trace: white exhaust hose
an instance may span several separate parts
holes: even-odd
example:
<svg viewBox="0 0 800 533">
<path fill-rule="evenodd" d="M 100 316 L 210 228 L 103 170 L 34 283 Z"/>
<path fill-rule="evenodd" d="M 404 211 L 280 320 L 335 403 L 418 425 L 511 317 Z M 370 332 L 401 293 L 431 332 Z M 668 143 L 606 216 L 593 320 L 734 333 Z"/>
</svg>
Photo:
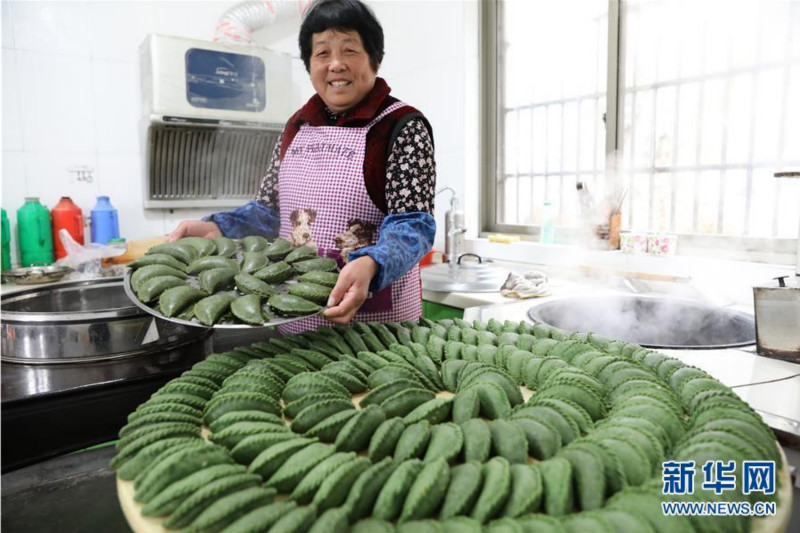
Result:
<svg viewBox="0 0 800 533">
<path fill-rule="evenodd" d="M 302 16 L 308 9 L 313 0 L 248 0 L 235 5 L 227 10 L 222 16 L 215 29 L 214 42 L 245 44 L 253 44 L 252 33 L 292 14 L 296 9 Z"/>
</svg>

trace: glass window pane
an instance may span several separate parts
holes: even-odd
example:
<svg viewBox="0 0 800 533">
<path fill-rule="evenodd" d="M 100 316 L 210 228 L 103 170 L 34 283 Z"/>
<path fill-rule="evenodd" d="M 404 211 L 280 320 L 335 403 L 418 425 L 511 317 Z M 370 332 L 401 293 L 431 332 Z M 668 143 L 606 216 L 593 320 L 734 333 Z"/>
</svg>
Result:
<svg viewBox="0 0 800 533">
<path fill-rule="evenodd" d="M 788 215 L 778 218 L 777 237 L 788 238 L 794 238 L 798 236 L 798 229 L 800 226 L 800 210 L 794 209 L 800 201 L 800 179 L 776 179 L 777 197 L 779 202 L 778 213 L 786 213 Z"/>
<path fill-rule="evenodd" d="M 678 116 L 677 163 L 679 167 L 695 166 L 697 162 L 698 146 L 698 122 L 696 118 L 699 114 L 699 91 L 700 87 L 698 83 L 688 83 L 679 87 Z"/>
<path fill-rule="evenodd" d="M 651 175 L 643 173 L 637 173 L 633 175 L 629 193 L 631 202 L 630 207 L 632 213 L 631 222 L 631 228 L 638 230 L 644 230 L 649 229 L 650 217 L 650 208 L 649 203 L 650 199 L 648 183 Z"/>
<path fill-rule="evenodd" d="M 650 90 L 646 90 L 637 93 L 635 96 L 634 115 L 632 118 L 632 126 L 631 130 L 632 138 L 632 147 L 633 153 L 632 162 L 634 169 L 638 169 L 649 168 L 652 164 L 653 146 L 652 146 L 654 130 L 653 103 L 654 91 Z"/>
<path fill-rule="evenodd" d="M 785 119 L 783 125 L 785 133 L 781 155 L 783 160 L 800 160 L 800 98 L 788 98 L 785 114 Z M 790 71 L 790 83 L 788 89 L 788 94 L 793 95 L 800 94 L 800 66 L 795 66 Z M 800 42 L 800 38 L 795 40 Z"/>
<path fill-rule="evenodd" d="M 674 223 L 675 230 L 680 233 L 694 233 L 694 212 L 695 187 L 698 176 L 696 172 L 690 171 L 688 172 L 678 172 L 676 175 L 676 217 Z"/>
<path fill-rule="evenodd" d="M 722 2 L 715 0 L 630 0 L 621 4 L 624 10 L 622 35 L 625 76 L 624 97 L 624 163 L 630 171 L 642 173 L 653 167 L 660 171 L 650 180 L 634 180 L 631 220 L 640 224 L 645 217 L 639 210 L 646 204 L 650 210 L 648 221 L 651 230 L 659 230 L 675 212 L 669 225 L 679 232 L 775 237 L 781 231 L 789 232 L 793 221 L 800 217 L 800 202 L 784 201 L 784 195 L 764 175 L 800 164 L 800 134 L 795 123 L 800 123 L 800 106 L 793 94 L 800 94 L 794 73 L 799 65 L 792 42 L 800 29 L 797 3 L 775 0 Z M 661 180 L 661 174 L 674 174 L 675 180 Z"/>
<path fill-rule="evenodd" d="M 750 236 L 761 237 L 770 237 L 773 233 L 773 213 L 775 205 L 774 198 L 774 194 L 777 180 L 773 177 L 773 173 L 762 169 L 757 169 L 753 171 L 752 180 L 752 186 L 749 193 L 751 202 L 748 231 Z"/>
<path fill-rule="evenodd" d="M 701 123 L 700 164 L 713 165 L 720 162 L 722 151 L 723 106 L 725 97 L 725 87 L 720 79 L 712 79 L 702 85 L 701 90 L 702 106 Z"/>
<path fill-rule="evenodd" d="M 726 151 L 725 158 L 728 163 L 744 163 L 748 161 L 750 156 L 751 126 L 753 115 L 752 89 L 753 83 L 753 74 L 742 74 L 734 77 L 730 83 L 730 89 L 726 115 Z"/>
<path fill-rule="evenodd" d="M 745 231 L 747 188 L 747 174 L 746 170 L 728 170 L 724 176 L 725 185 L 724 187 L 725 195 L 724 202 L 723 225 L 720 232 L 726 235 L 736 236 L 743 235 Z"/>
<path fill-rule="evenodd" d="M 504 139 L 503 148 L 504 152 L 504 163 L 503 168 L 506 175 L 516 174 L 518 172 L 517 143 L 517 112 L 506 114 L 505 118 Z"/>
<path fill-rule="evenodd" d="M 521 177 L 519 190 L 508 183 L 503 186 L 503 199 L 498 206 L 497 220 L 517 220 L 522 224 L 538 224 L 539 208 L 545 198 L 565 204 L 556 210 L 564 223 L 572 224 L 577 203 L 575 192 L 575 177 L 563 178 L 560 173 L 564 171 L 574 172 L 578 169 L 593 170 L 604 163 L 605 135 L 602 119 L 605 102 L 608 28 L 607 3 L 594 0 L 571 0 L 567 2 L 552 2 L 521 0 L 507 0 L 499 3 L 499 43 L 501 71 L 499 75 L 500 115 L 506 123 L 502 125 L 504 146 L 498 147 L 498 166 L 507 175 L 535 173 L 531 181 Z M 548 172 L 558 175 L 545 177 Z"/>
<path fill-rule="evenodd" d="M 781 69 L 770 69 L 760 73 L 756 81 L 755 124 L 754 137 L 755 142 L 754 151 L 754 157 L 758 160 L 773 161 L 778 157 L 780 127 L 781 123 L 781 114 L 784 74 Z"/>
<path fill-rule="evenodd" d="M 578 164 L 580 170 L 593 170 L 595 167 L 595 158 L 596 144 L 605 142 L 603 138 L 598 139 L 598 133 L 595 127 L 595 123 L 597 120 L 597 104 L 595 100 L 585 100 L 580 103 L 580 123 L 578 127 L 580 132 L 579 149 L 579 160 Z"/>
<path fill-rule="evenodd" d="M 533 225 L 533 202 L 532 179 L 530 176 L 520 177 L 519 183 L 518 202 L 518 223 L 525 225 Z"/>
<path fill-rule="evenodd" d="M 547 133 L 547 107 L 535 107 L 533 114 L 533 143 L 532 147 L 533 167 L 535 173 L 543 173 L 546 169 L 547 143 L 548 138 Z"/>
<path fill-rule="evenodd" d="M 557 172 L 562 170 L 562 153 L 561 149 L 562 145 L 563 109 L 563 105 L 548 105 L 547 112 L 547 168 L 548 172 Z"/>
<path fill-rule="evenodd" d="M 698 221 L 697 232 L 705 234 L 713 234 L 717 233 L 719 210 L 720 171 L 705 171 L 700 173 L 697 179 L 697 200 L 698 208 L 697 215 Z"/>
<path fill-rule="evenodd" d="M 517 178 L 507 178 L 503 184 L 503 192 L 505 200 L 503 203 L 504 208 L 501 212 L 501 223 L 508 224 L 518 224 L 517 195 Z"/>
<path fill-rule="evenodd" d="M 518 115 L 517 128 L 515 134 L 517 169 L 520 174 L 525 174 L 531 172 L 532 142 L 531 110 L 527 108 L 519 111 Z"/>
<path fill-rule="evenodd" d="M 676 91 L 674 87 L 666 87 L 656 92 L 655 144 L 654 165 L 657 167 L 668 167 L 672 166 L 673 154 L 673 145 L 675 121 L 675 97 Z"/>
<path fill-rule="evenodd" d="M 666 232 L 671 230 L 671 206 L 672 198 L 671 194 L 672 184 L 672 174 L 667 172 L 660 172 L 653 175 L 652 207 L 651 211 L 652 215 L 652 221 L 650 225 L 651 230 L 661 232 Z"/>
<path fill-rule="evenodd" d="M 800 183 L 776 183 L 773 172 L 799 168 L 800 162 L 800 72 L 800 3 L 781 0 L 629 0 L 619 3 L 622 13 L 620 30 L 622 81 L 620 92 L 620 181 L 630 188 L 623 211 L 624 226 L 634 230 L 768 237 L 796 237 L 800 208 L 797 196 Z M 611 177 L 604 177 L 606 132 L 604 126 L 608 29 L 608 3 L 595 0 L 546 1 L 499 0 L 499 57 L 498 118 L 500 141 L 497 166 L 508 179 L 498 183 L 497 221 L 534 226 L 540 222 L 543 199 L 553 201 L 559 225 L 576 225 L 578 205 L 575 181 L 587 181 L 598 204 L 612 188 Z"/>
<path fill-rule="evenodd" d="M 577 169 L 578 148 L 581 134 L 578 127 L 578 112 L 579 106 L 577 102 L 568 102 L 563 107 L 563 169 L 566 171 L 573 171 Z M 592 135 L 588 131 L 587 135 Z"/>
</svg>

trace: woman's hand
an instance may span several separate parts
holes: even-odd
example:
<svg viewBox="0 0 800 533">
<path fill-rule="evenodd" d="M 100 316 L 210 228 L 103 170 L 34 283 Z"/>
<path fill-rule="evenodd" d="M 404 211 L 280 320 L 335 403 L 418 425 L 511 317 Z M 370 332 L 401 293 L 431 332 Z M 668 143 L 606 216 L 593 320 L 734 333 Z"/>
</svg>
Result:
<svg viewBox="0 0 800 533">
<path fill-rule="evenodd" d="M 350 262 L 341 270 L 338 280 L 329 297 L 328 308 L 322 315 L 333 323 L 346 324 L 352 320 L 355 314 L 367 298 L 369 286 L 378 269 L 377 263 L 370 256 L 363 256 Z"/>
<path fill-rule="evenodd" d="M 223 236 L 220 230 L 215 222 L 209 222 L 197 220 L 190 220 L 188 221 L 182 221 L 172 233 L 168 237 L 167 242 L 174 242 L 181 238 L 194 236 L 206 238 L 210 239 Z"/>
</svg>

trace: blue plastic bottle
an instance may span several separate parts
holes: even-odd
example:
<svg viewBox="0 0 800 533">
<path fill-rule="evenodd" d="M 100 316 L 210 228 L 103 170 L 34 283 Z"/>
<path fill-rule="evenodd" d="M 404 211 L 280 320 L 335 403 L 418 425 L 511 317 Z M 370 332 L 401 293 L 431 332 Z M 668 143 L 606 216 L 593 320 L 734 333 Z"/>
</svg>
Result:
<svg viewBox="0 0 800 533">
<path fill-rule="evenodd" d="M 95 243 L 106 244 L 112 239 L 119 237 L 118 215 L 117 211 L 111 204 L 108 196 L 98 196 L 96 205 L 91 211 L 91 240 Z"/>
</svg>

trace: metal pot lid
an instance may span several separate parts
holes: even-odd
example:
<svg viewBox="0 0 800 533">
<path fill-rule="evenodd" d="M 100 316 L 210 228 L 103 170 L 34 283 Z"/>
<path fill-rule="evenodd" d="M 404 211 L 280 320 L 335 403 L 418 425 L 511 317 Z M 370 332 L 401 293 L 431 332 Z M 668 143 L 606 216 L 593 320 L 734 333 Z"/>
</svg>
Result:
<svg viewBox="0 0 800 533">
<path fill-rule="evenodd" d="M 774 278 L 772 280 L 766 283 L 754 286 L 754 289 L 766 289 L 789 290 L 796 290 L 800 289 L 800 276 L 788 275 L 784 275 Z"/>
<path fill-rule="evenodd" d="M 2 296 L 2 321 L 31 323 L 36 322 L 84 322 L 88 320 L 99 320 L 140 315 L 146 314 L 130 302 L 123 289 L 121 278 L 106 278 L 94 280 L 72 282 L 46 287 L 36 287 L 8 295 Z"/>
<path fill-rule="evenodd" d="M 474 254 L 464 254 L 459 257 L 457 262 L 430 266 L 421 269 L 421 277 L 423 289 L 438 292 L 499 292 L 508 275 L 509 270 L 499 267 L 484 259 Z M 470 256 L 475 257 L 477 261 L 463 259 Z"/>
</svg>

